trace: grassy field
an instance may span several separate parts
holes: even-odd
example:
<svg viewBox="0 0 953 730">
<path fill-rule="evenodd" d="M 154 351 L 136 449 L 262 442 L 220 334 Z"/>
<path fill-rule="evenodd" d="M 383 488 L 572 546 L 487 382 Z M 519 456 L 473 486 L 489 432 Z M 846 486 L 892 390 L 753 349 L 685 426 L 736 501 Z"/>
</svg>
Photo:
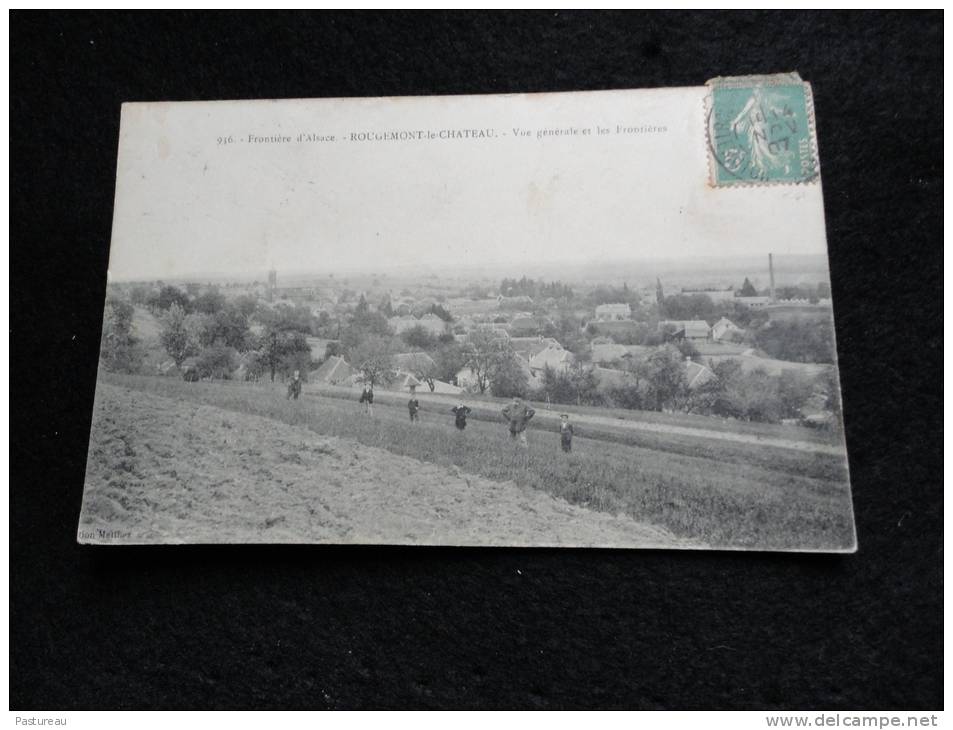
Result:
<svg viewBox="0 0 953 730">
<path fill-rule="evenodd" d="M 100 382 L 97 390 L 78 540 L 88 544 L 282 543 L 647 547 L 696 547 L 657 525 L 648 525 L 623 514 L 609 514 L 572 505 L 545 492 L 508 481 L 499 482 L 335 436 L 326 436 L 268 418 Z"/>
<path fill-rule="evenodd" d="M 167 397 L 264 417 L 323 435 L 332 435 L 441 466 L 452 467 L 496 481 L 510 481 L 565 499 L 568 503 L 611 514 L 624 514 L 644 523 L 662 526 L 677 536 L 721 548 L 810 549 L 846 550 L 852 547 L 851 505 L 843 458 L 819 454 L 797 453 L 753 445 L 718 443 L 706 440 L 589 428 L 575 440 L 571 456 L 560 452 L 556 432 L 541 427 L 529 430 L 529 453 L 516 452 L 495 412 L 496 403 L 477 413 L 464 433 L 455 432 L 450 414 L 425 413 L 421 423 L 410 425 L 402 399 L 378 398 L 373 419 L 363 415 L 354 399 L 313 395 L 287 402 L 280 386 L 233 383 L 188 383 L 174 378 L 101 375 L 106 382 Z"/>
<path fill-rule="evenodd" d="M 777 438 L 832 445 L 842 445 L 841 432 L 814 429 L 801 426 L 750 422 L 693 414 L 621 409 L 608 409 L 603 407 L 551 404 L 533 401 L 532 406 L 547 408 L 576 415 L 594 415 L 611 418 L 621 422 L 630 420 L 663 425 L 751 435 L 764 438 Z M 425 385 L 418 388 L 418 397 L 438 399 L 451 404 L 462 398 L 469 402 L 475 399 L 485 402 L 488 408 L 500 408 L 509 403 L 512 399 L 464 394 L 460 396 L 431 394 Z M 350 399 L 356 397 L 354 390 L 343 387 L 306 383 L 304 387 L 305 391 L 321 395 Z M 408 395 L 384 390 L 375 391 L 375 397 L 400 400 L 406 402 Z"/>
</svg>

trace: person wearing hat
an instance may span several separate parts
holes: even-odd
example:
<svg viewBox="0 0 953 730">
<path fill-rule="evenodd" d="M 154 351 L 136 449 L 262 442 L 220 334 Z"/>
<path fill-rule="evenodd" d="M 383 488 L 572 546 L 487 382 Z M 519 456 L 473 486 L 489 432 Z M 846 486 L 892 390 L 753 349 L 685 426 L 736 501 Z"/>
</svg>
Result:
<svg viewBox="0 0 953 730">
<path fill-rule="evenodd" d="M 567 453 L 571 452 L 572 448 L 572 441 L 574 433 L 573 425 L 569 421 L 569 414 L 563 413 L 561 416 L 560 430 L 561 446 L 562 450 Z"/>
<path fill-rule="evenodd" d="M 455 416 L 455 427 L 461 432 L 467 427 L 467 418 L 471 411 L 470 408 L 460 403 L 460 404 L 451 409 Z"/>
</svg>

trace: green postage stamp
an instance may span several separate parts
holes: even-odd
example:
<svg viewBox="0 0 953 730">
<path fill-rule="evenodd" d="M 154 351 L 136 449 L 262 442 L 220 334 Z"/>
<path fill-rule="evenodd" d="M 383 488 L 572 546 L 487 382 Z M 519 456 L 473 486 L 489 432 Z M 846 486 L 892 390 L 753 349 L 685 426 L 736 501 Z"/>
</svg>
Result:
<svg viewBox="0 0 953 730">
<path fill-rule="evenodd" d="M 706 98 L 710 184 L 715 187 L 774 184 L 801 184 L 817 180 L 819 172 L 811 87 L 796 73 L 760 76 L 720 77 L 708 81 L 709 92 Z"/>
</svg>

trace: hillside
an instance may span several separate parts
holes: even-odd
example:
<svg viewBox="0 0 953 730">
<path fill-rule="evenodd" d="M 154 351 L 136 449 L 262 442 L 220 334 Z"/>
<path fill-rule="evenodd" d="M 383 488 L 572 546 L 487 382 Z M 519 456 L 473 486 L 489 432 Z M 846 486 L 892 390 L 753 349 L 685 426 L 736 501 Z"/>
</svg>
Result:
<svg viewBox="0 0 953 730">
<path fill-rule="evenodd" d="M 498 416 L 488 412 L 472 420 L 464 434 L 457 433 L 449 410 L 424 406 L 419 424 L 409 424 L 405 402 L 376 402 L 373 418 L 363 415 L 357 401 L 306 393 L 300 401 L 287 401 L 282 385 L 223 382 L 188 383 L 175 378 L 112 375 L 101 372 L 100 382 L 178 401 L 186 410 L 208 405 L 231 413 L 264 417 L 276 429 L 291 425 L 304 437 L 334 437 L 434 465 L 500 483 L 512 483 L 590 510 L 616 516 L 622 513 L 641 525 L 657 525 L 685 541 L 727 548 L 795 549 L 808 544 L 817 549 L 848 550 L 853 548 L 851 504 L 844 456 L 817 450 L 780 448 L 754 440 L 741 442 L 639 429 L 579 426 L 571 456 L 559 451 L 559 437 L 544 420 L 531 422 L 528 453 L 516 453 Z M 150 421 L 145 415 L 141 424 L 129 426 L 147 436 Z M 396 469 L 383 473 L 381 488 L 385 487 Z M 189 464 L 193 451 L 184 449 L 181 458 Z"/>
<path fill-rule="evenodd" d="M 325 436 L 260 417 L 164 397 L 100 382 L 98 388 L 80 532 L 80 542 L 178 543 L 183 542 L 278 542 L 489 545 L 690 546 L 666 530 L 638 523 L 629 517 L 601 513 L 575 506 L 538 490 L 467 474 L 456 467 L 431 464 L 345 439 Z"/>
</svg>

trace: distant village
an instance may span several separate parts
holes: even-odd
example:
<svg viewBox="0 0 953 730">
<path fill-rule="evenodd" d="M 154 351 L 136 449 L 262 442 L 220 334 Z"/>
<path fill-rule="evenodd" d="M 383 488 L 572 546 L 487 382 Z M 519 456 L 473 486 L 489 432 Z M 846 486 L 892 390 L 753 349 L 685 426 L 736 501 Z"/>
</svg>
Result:
<svg viewBox="0 0 953 730">
<path fill-rule="evenodd" d="M 426 278 L 396 285 L 385 277 L 299 281 L 271 270 L 261 282 L 147 282 L 111 284 L 104 328 L 104 367 L 192 379 L 283 380 L 295 371 L 315 386 L 359 389 L 366 382 L 375 388 L 408 392 L 494 397 L 521 396 L 550 403 L 697 413 L 718 417 L 830 427 L 839 416 L 830 289 L 826 281 L 776 286 L 773 258 L 765 262 L 768 285 L 757 289 L 749 278 L 721 288 L 682 287 L 675 281 L 642 282 L 640 286 L 581 286 L 523 278 L 462 285 Z M 115 345 L 126 337 L 128 353 Z M 756 281 L 766 272 L 751 272 Z"/>
</svg>

